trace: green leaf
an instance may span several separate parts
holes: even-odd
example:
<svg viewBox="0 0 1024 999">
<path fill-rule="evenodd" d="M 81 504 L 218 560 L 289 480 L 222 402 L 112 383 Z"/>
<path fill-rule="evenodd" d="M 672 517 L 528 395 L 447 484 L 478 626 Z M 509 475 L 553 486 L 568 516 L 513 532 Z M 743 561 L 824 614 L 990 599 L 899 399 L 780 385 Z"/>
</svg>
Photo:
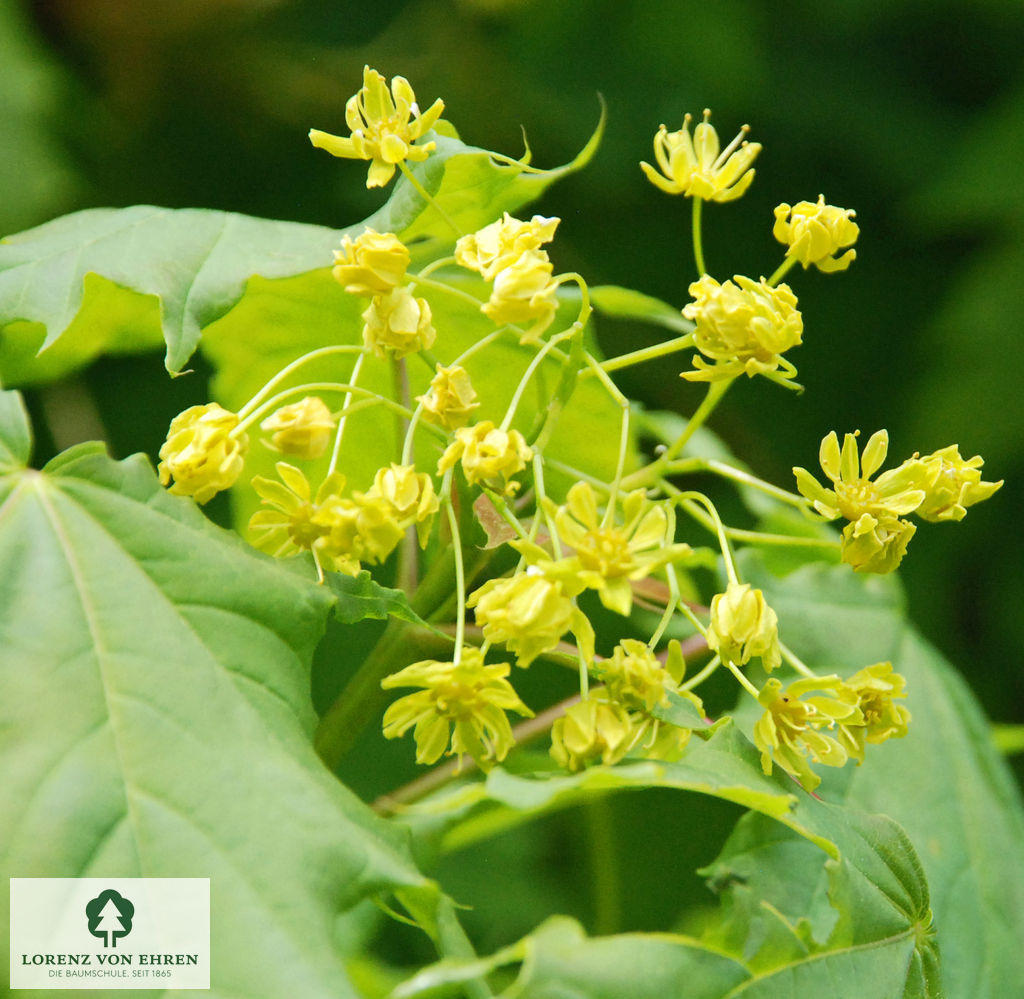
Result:
<svg viewBox="0 0 1024 999">
<path fill-rule="evenodd" d="M 167 345 L 166 367 L 173 373 L 181 369 L 195 349 L 202 328 L 227 312 L 240 298 L 251 275 L 274 277 L 304 272 L 328 261 L 338 233 L 324 227 L 266 220 L 220 211 L 135 206 L 123 209 L 92 209 L 74 213 L 0 242 L 0 329 L 17 319 L 45 325 L 46 335 L 40 349 L 44 351 L 69 332 L 83 304 L 85 278 L 92 273 L 139 295 L 157 295 L 163 339 Z M 101 323 L 93 322 L 77 332 L 84 342 L 68 349 L 72 357 L 94 356 L 111 333 Z M 150 337 L 142 334 L 139 342 L 148 346 Z"/>
<path fill-rule="evenodd" d="M 591 301 L 598 312 L 613 318 L 635 320 L 661 326 L 682 335 L 694 331 L 694 323 L 682 317 L 681 310 L 657 298 L 621 286 L 611 285 L 602 285 L 590 288 Z"/>
<path fill-rule="evenodd" d="M 905 739 L 869 747 L 864 765 L 826 774 L 820 792 L 831 800 L 890 815 L 902 825 L 915 846 L 931 887 L 935 919 L 942 948 L 943 974 L 949 996 L 989 999 L 1005 996 L 1007 983 L 1024 981 L 1024 952 L 1018 944 L 1024 933 L 1024 810 L 1012 776 L 993 746 L 989 728 L 972 694 L 952 667 L 906 623 L 900 587 L 889 578 L 858 578 L 845 567 L 806 567 L 780 580 L 768 574 L 749 553 L 741 562 L 743 578 L 762 588 L 779 617 L 782 638 L 810 665 L 825 672 L 849 673 L 873 662 L 890 660 L 907 681 L 908 706 L 914 716 Z"/>
<path fill-rule="evenodd" d="M 0 473 L 7 473 L 27 466 L 32 453 L 32 433 L 28 415 L 20 393 L 9 391 L 0 391 Z"/>
<path fill-rule="evenodd" d="M 198 876 L 212 879 L 213 996 L 299 995 L 327 999 L 355 995 L 341 967 L 347 941 L 334 937 L 334 920 L 363 896 L 395 891 L 451 954 L 461 947 L 448 905 L 412 862 L 404 831 L 377 817 L 328 773 L 310 747 L 315 718 L 309 699 L 309 662 L 332 602 L 328 592 L 279 567 L 207 521 L 192 502 L 166 494 L 140 455 L 119 463 L 85 449 L 49 474 L 14 470 L 0 476 L 0 631 L 4 637 L 0 671 L 0 765 L 5 779 L 0 815 L 0 868 L 5 876 Z M 8 453 L 18 446 L 19 430 L 2 421 L 0 441 Z"/>
<path fill-rule="evenodd" d="M 487 972 L 516 961 L 524 965 L 516 984 L 502 995 L 519 999 L 551 999 L 564 996 L 576 999 L 658 999 L 678 995 L 685 982 L 686 999 L 719 999 L 750 977 L 740 962 L 702 946 L 699 942 L 674 934 L 631 934 L 589 939 L 577 921 L 556 915 L 516 945 L 500 952 L 491 958 L 470 963 L 448 962 L 431 966 L 394 990 L 394 999 L 407 999 L 428 994 L 443 986 L 464 981 L 468 975 Z"/>
<path fill-rule="evenodd" d="M 561 167 L 545 170 L 529 167 L 525 159 L 517 163 L 495 159 L 491 151 L 467 145 L 457 138 L 434 133 L 431 137 L 438 147 L 424 161 L 410 165 L 410 172 L 462 234 L 473 232 L 499 218 L 505 210 L 511 212 L 538 199 L 552 183 L 586 166 L 597 152 L 606 124 L 606 109 L 602 100 L 600 118 L 593 134 L 574 159 Z M 429 205 L 404 176 L 399 176 L 388 202 L 366 220 L 365 225 L 381 232 L 394 232 L 407 241 L 433 237 L 444 243 L 452 243 L 456 234 L 442 216 Z"/>
<path fill-rule="evenodd" d="M 891 819 L 821 802 L 803 792 L 796 796 L 765 793 L 781 779 L 763 777 L 753 747 L 728 726 L 704 743 L 698 743 L 680 764 L 599 767 L 573 777 L 517 778 L 495 771 L 487 778 L 485 797 L 533 814 L 618 788 L 655 784 L 701 791 L 763 809 L 763 814 L 745 819 L 712 870 L 717 890 L 728 890 L 726 917 L 701 940 L 673 936 L 629 934 L 586 941 L 575 926 L 560 920 L 564 944 L 548 952 L 550 924 L 485 962 L 446 961 L 425 970 L 397 991 L 395 996 L 413 996 L 514 961 L 524 963 L 519 979 L 507 995 L 551 995 L 556 981 L 565 994 L 596 999 L 621 995 L 674 995 L 685 981 L 688 993 L 711 997 L 837 996 L 858 999 L 867 995 L 938 999 L 940 992 L 928 890 L 921 866 L 905 833 Z M 494 817 L 476 811 L 461 824 L 486 823 Z M 829 898 L 836 911 L 823 911 L 821 903 L 826 876 Z M 741 884 L 739 905 L 734 884 Z M 782 908 L 795 912 L 791 922 Z"/>
<path fill-rule="evenodd" d="M 320 226 L 255 218 L 223 211 L 135 206 L 123 209 L 92 209 L 68 215 L 0 242 L 0 376 L 8 385 L 52 380 L 78 368 L 101 353 L 146 351 L 166 341 L 166 369 L 175 374 L 185 365 L 199 342 L 202 329 L 226 314 L 242 297 L 253 275 L 268 279 L 295 276 L 326 265 L 343 232 Z M 597 130 L 576 159 L 560 168 L 534 172 L 495 161 L 490 153 L 447 136 L 437 136 L 438 150 L 411 171 L 461 229 L 467 233 L 539 197 L 551 183 L 586 164 L 595 152 L 604 124 L 603 112 Z M 345 231 L 356 235 L 368 226 L 398 234 L 407 241 L 433 235 L 450 244 L 456 235 L 403 176 L 380 211 Z"/>
<path fill-rule="evenodd" d="M 404 591 L 385 587 L 375 581 L 369 572 L 364 570 L 354 577 L 336 573 L 326 573 L 327 586 L 337 599 L 334 609 L 335 616 L 343 623 L 352 624 L 366 619 L 385 620 L 390 616 L 426 628 L 438 634 L 444 634 L 425 621 L 413 610 Z"/>
</svg>

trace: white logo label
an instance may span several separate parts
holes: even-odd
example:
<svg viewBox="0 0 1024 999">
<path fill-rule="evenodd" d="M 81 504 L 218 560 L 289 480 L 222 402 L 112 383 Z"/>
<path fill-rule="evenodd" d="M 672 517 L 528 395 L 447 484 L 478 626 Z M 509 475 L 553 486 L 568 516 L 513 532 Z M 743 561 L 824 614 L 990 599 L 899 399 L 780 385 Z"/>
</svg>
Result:
<svg viewBox="0 0 1024 999">
<path fill-rule="evenodd" d="M 20 989 L 208 989 L 210 985 L 210 879 L 42 878 L 11 878 L 10 988 Z"/>
</svg>

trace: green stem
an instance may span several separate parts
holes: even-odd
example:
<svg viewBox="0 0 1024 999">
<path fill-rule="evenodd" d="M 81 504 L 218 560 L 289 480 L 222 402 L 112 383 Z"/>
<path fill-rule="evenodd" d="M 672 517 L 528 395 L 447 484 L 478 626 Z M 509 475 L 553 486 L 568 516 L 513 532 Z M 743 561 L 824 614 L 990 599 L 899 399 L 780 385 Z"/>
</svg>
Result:
<svg viewBox="0 0 1024 999">
<path fill-rule="evenodd" d="M 350 390 L 345 398 L 336 434 L 328 471 L 328 475 L 335 472 L 340 454 L 341 445 L 347 420 L 348 411 L 355 390 Z M 350 380 L 351 386 L 356 387 L 362 366 L 366 357 L 366 353 L 361 353 L 354 364 Z"/>
<path fill-rule="evenodd" d="M 316 349 L 305 354 L 287 365 L 271 378 L 238 412 L 238 417 L 243 418 L 271 392 L 273 388 L 295 371 L 299 367 L 317 358 L 333 354 L 346 353 L 357 353 L 364 356 L 366 352 L 366 347 L 354 345 L 334 345 Z"/>
<path fill-rule="evenodd" d="M 697 491 L 682 491 L 664 481 L 661 488 L 677 503 L 685 507 L 688 501 L 696 502 L 704 506 L 711 517 L 714 524 L 729 581 L 735 584 L 739 582 L 725 528 L 715 506 L 708 497 Z"/>
<path fill-rule="evenodd" d="M 780 641 L 779 646 L 783 657 L 795 671 L 808 678 L 813 679 L 817 679 L 818 675 L 800 659 L 784 644 Z"/>
<path fill-rule="evenodd" d="M 610 372 L 622 369 L 651 360 L 655 360 L 672 354 L 692 346 L 694 341 L 694 333 L 687 334 L 601 362 L 600 366 L 603 371 Z M 581 377 L 589 377 L 593 375 L 593 370 L 582 373 Z"/>
<path fill-rule="evenodd" d="M 767 283 L 770 286 L 775 286 L 798 261 L 796 256 L 789 257 L 787 256 L 773 274 L 768 278 Z"/>
<path fill-rule="evenodd" d="M 537 353 L 531 361 L 523 375 L 508 406 L 500 427 L 501 431 L 508 431 L 523 395 L 535 371 L 545 358 L 559 342 L 574 335 L 577 331 L 575 327 L 557 335 L 547 342 Z"/>
<path fill-rule="evenodd" d="M 715 672 L 721 664 L 722 660 L 717 653 L 704 668 L 679 687 L 680 693 L 694 689 Z"/>
<path fill-rule="evenodd" d="M 586 802 L 582 808 L 585 825 L 586 844 L 590 870 L 589 879 L 591 887 L 594 914 L 593 933 L 597 935 L 613 934 L 619 928 L 621 916 L 621 882 L 614 834 L 615 827 L 611 804 L 607 797 L 601 796 Z"/>
<path fill-rule="evenodd" d="M 461 238 L 463 232 L 426 190 L 412 173 L 405 161 L 400 161 L 398 165 L 404 176 L 428 205 L 432 206 L 445 223 L 452 229 L 457 238 Z"/>
<path fill-rule="evenodd" d="M 702 241 L 702 211 L 703 199 L 694 195 L 692 209 L 692 230 L 694 258 L 699 278 L 707 273 L 704 259 Z"/>
<path fill-rule="evenodd" d="M 733 674 L 747 692 L 757 700 L 760 692 L 739 669 L 739 668 L 729 661 L 724 659 L 724 664 Z"/>
<path fill-rule="evenodd" d="M 466 611 L 465 604 L 466 599 L 463 555 L 458 520 L 449 496 L 445 503 L 446 514 L 452 535 L 452 548 L 455 559 L 455 580 L 457 605 L 454 659 L 453 663 L 457 666 L 461 659 L 464 640 Z"/>
</svg>

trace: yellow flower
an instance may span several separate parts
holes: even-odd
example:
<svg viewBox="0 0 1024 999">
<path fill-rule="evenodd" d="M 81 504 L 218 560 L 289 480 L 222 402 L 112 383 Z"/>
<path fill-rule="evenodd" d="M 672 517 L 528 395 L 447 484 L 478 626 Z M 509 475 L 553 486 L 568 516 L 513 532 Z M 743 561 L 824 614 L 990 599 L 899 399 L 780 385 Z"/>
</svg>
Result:
<svg viewBox="0 0 1024 999">
<path fill-rule="evenodd" d="M 662 665 L 653 652 L 644 642 L 633 639 L 624 639 L 614 648 L 612 656 L 602 661 L 599 667 L 600 676 L 612 699 L 632 709 L 638 709 L 649 712 L 657 705 L 667 706 L 669 702 L 668 691 L 675 691 L 682 679 L 682 674 L 674 675 L 666 665 Z M 673 661 L 670 657 L 669 663 L 677 666 L 683 662 L 681 656 Z"/>
<path fill-rule="evenodd" d="M 446 450 L 439 461 L 438 474 L 443 474 L 460 460 L 467 480 L 470 484 L 483 484 L 499 493 L 512 494 L 519 488 L 519 483 L 509 481 L 512 476 L 523 470 L 534 454 L 522 435 L 516 430 L 505 431 L 495 427 L 491 421 L 483 421 L 470 427 L 462 428 L 456 431 L 456 439 Z"/>
<path fill-rule="evenodd" d="M 723 659 L 736 665 L 743 665 L 754 656 L 760 656 L 766 670 L 771 671 L 778 667 L 781 661 L 776 614 L 766 602 L 762 591 L 749 585 L 730 582 L 725 592 L 712 598 L 710 609 L 710 625 L 706 637 L 709 648 L 718 653 Z"/>
<path fill-rule="evenodd" d="M 314 459 L 323 455 L 329 444 L 336 424 L 330 410 L 319 397 L 307 396 L 297 402 L 278 409 L 260 424 L 261 430 L 273 435 L 267 446 L 281 453 L 305 459 Z"/>
<path fill-rule="evenodd" d="M 885 472 L 872 482 L 872 477 L 885 461 L 888 449 L 888 431 L 880 430 L 870 437 L 861 457 L 857 442 L 857 433 L 845 435 L 841 451 L 835 431 L 830 433 L 822 440 L 819 455 L 821 467 L 834 487 L 827 490 L 805 469 L 795 466 L 793 470 L 800 493 L 812 502 L 815 510 L 828 519 L 835 519 L 841 516 L 853 522 L 868 514 L 876 520 L 891 520 L 913 512 L 920 506 L 941 471 L 936 463 L 929 465 L 918 458 L 909 459 L 898 467 Z M 865 522 L 858 530 L 862 533 L 869 527 Z"/>
<path fill-rule="evenodd" d="M 786 257 L 795 257 L 805 269 L 812 264 L 825 273 L 845 270 L 856 257 L 856 251 L 851 248 L 840 256 L 836 256 L 842 249 L 853 246 L 859 236 L 859 228 L 852 220 L 856 212 L 825 204 L 824 196 L 820 195 L 817 203 L 802 201 L 793 206 L 781 204 L 774 209 L 775 223 L 772 233 L 778 241 L 787 245 Z"/>
<path fill-rule="evenodd" d="M 474 412 L 480 405 L 468 374 L 460 365 L 446 368 L 439 364 L 436 369 L 436 373 L 430 384 L 430 390 L 427 394 L 417 397 L 417 401 L 422 403 L 424 419 L 447 430 L 454 430 L 465 426 Z"/>
<path fill-rule="evenodd" d="M 371 161 L 366 186 L 370 188 L 386 185 L 394 175 L 396 164 L 408 160 L 416 162 L 423 161 L 436 146 L 434 142 L 414 145 L 438 120 L 445 106 L 439 98 L 424 114 L 420 112 L 412 89 L 407 80 L 399 76 L 393 78 L 389 94 L 386 78 L 366 65 L 364 69 L 363 86 L 346 104 L 346 119 L 352 137 L 340 137 L 315 129 L 310 130 L 309 137 L 313 145 L 337 157 Z"/>
<path fill-rule="evenodd" d="M 389 468 L 378 470 L 371 488 L 365 495 L 368 500 L 386 502 L 392 516 L 403 530 L 416 523 L 421 545 L 425 545 L 433 518 L 439 507 L 439 502 L 432 479 L 427 473 L 417 473 L 414 465 L 404 466 L 392 463 Z"/>
<path fill-rule="evenodd" d="M 726 202 L 740 197 L 752 183 L 755 173 L 751 165 L 761 149 L 761 144 L 744 141 L 750 126 L 744 125 L 739 133 L 725 149 L 720 151 L 720 143 L 716 130 L 709 123 L 710 111 L 705 109 L 702 122 L 695 127 L 692 138 L 689 129 L 693 117 L 687 113 L 680 131 L 669 133 L 665 125 L 661 125 L 654 139 L 654 151 L 660 174 L 646 162 L 641 162 L 641 168 L 652 183 L 666 193 L 683 195 L 719 202 Z"/>
<path fill-rule="evenodd" d="M 884 515 L 877 517 L 865 512 L 859 519 L 845 526 L 841 538 L 841 560 L 853 567 L 854 571 L 885 574 L 896 569 L 905 555 L 909 543 L 916 531 L 916 526 L 908 521 L 894 516 Z"/>
<path fill-rule="evenodd" d="M 534 342 L 550 325 L 556 315 L 558 283 L 551 279 L 553 266 L 543 250 L 529 250 L 520 255 L 516 260 L 496 273 L 490 299 L 480 308 L 496 325 L 533 323 L 531 327 L 522 333 L 520 343 Z"/>
<path fill-rule="evenodd" d="M 161 484 L 166 486 L 174 480 L 168 491 L 178 495 L 192 496 L 198 503 L 205 504 L 217 493 L 233 485 L 241 473 L 248 448 L 248 436 L 243 433 L 234 433 L 240 422 L 238 416 L 215 403 L 188 408 L 173 419 L 169 427 L 167 438 L 160 450 L 158 471 Z"/>
<path fill-rule="evenodd" d="M 351 499 L 330 494 L 319 504 L 311 517 L 311 523 L 323 533 L 314 541 L 313 550 L 324 566 L 349 575 L 357 575 L 362 562 L 379 563 L 384 561 L 396 547 L 405 532 L 392 515 L 391 505 L 381 498 L 356 493 Z"/>
<path fill-rule="evenodd" d="M 488 281 L 492 281 L 500 271 L 514 264 L 524 253 L 538 249 L 544 244 L 552 240 L 560 219 L 535 215 L 529 222 L 516 219 L 505 212 L 502 219 L 487 226 L 475 233 L 460 238 L 455 245 L 456 262 L 465 268 L 479 272 Z"/>
<path fill-rule="evenodd" d="M 894 672 L 890 662 L 880 662 L 862 669 L 845 681 L 846 686 L 857 694 L 861 719 L 839 725 L 839 738 L 851 757 L 857 760 L 858 764 L 863 761 L 865 743 L 879 744 L 890 738 L 901 738 L 906 735 L 911 716 L 909 710 L 893 701 L 905 698 L 905 679 L 899 674 Z"/>
<path fill-rule="evenodd" d="M 758 283 L 740 275 L 721 284 L 707 274 L 689 286 L 689 293 L 696 299 L 682 310 L 683 316 L 696 322 L 695 344 L 701 353 L 715 362 L 711 367 L 699 357 L 693 361 L 697 371 L 683 373 L 682 377 L 694 381 L 714 381 L 746 373 L 748 377 L 775 372 L 781 364 L 784 370 L 776 377 L 791 378 L 797 371 L 780 355 L 802 342 L 803 324 L 795 296 L 786 284 L 772 287 L 762 278 Z"/>
<path fill-rule="evenodd" d="M 553 515 L 559 537 L 574 550 L 584 573 L 587 586 L 596 589 L 604 606 L 625 616 L 629 615 L 632 605 L 631 581 L 644 578 L 664 564 L 689 554 L 691 550 L 687 544 L 670 544 L 670 521 L 664 507 L 646 500 L 642 489 L 629 494 L 622 502 L 623 525 L 605 524 L 599 514 L 594 490 L 588 483 L 578 482 L 568 492 L 565 506 L 557 507 L 549 501 L 546 505 L 549 513 Z"/>
<path fill-rule="evenodd" d="M 426 299 L 414 297 L 409 286 L 400 286 L 387 293 L 373 297 L 370 306 L 361 314 L 364 321 L 363 337 L 364 345 L 372 349 L 378 357 L 385 358 L 389 349 L 397 359 L 432 346 L 436 338 L 436 331 L 432 324 L 432 312 Z"/>
<path fill-rule="evenodd" d="M 482 627 L 484 636 L 490 642 L 503 643 L 516 654 L 518 666 L 526 667 L 539 655 L 555 648 L 563 635 L 576 624 L 579 613 L 573 604 L 571 584 L 561 578 L 552 578 L 538 568 L 532 567 L 527 571 L 508 578 L 491 579 L 473 592 L 467 600 L 467 606 L 474 609 L 476 623 Z"/>
<path fill-rule="evenodd" d="M 914 512 L 923 519 L 932 522 L 959 521 L 966 515 L 966 508 L 988 498 L 1002 486 L 1003 480 L 996 482 L 985 482 L 981 480 L 981 468 L 985 462 L 979 455 L 967 460 L 963 459 L 956 444 L 920 458 L 926 465 L 937 466 L 938 472 L 927 490 L 924 500 Z"/>
<path fill-rule="evenodd" d="M 771 775 L 774 761 L 810 791 L 820 783 L 820 778 L 811 768 L 807 758 L 809 753 L 811 762 L 838 767 L 844 766 L 848 759 L 848 751 L 838 739 L 821 732 L 822 727 L 832 729 L 836 723 L 859 724 L 861 719 L 857 692 L 845 685 L 837 675 L 794 681 L 783 693 L 781 681 L 774 678 L 767 680 L 757 699 L 766 711 L 753 728 L 754 743 L 761 752 L 762 769 L 766 775 Z"/>
<path fill-rule="evenodd" d="M 368 228 L 353 241 L 348 235 L 342 236 L 342 249 L 334 252 L 335 265 L 332 271 L 333 277 L 351 294 L 369 297 L 389 293 L 404 281 L 410 258 L 409 251 L 397 236 L 389 233 L 381 234 Z"/>
<path fill-rule="evenodd" d="M 551 755 L 560 765 L 573 772 L 579 771 L 590 763 L 600 761 L 607 765 L 613 764 L 622 758 L 634 743 L 636 734 L 631 716 L 623 706 L 593 693 L 589 698 L 575 703 L 553 724 L 551 732 Z"/>
<path fill-rule="evenodd" d="M 345 484 L 344 477 L 334 472 L 323 481 L 314 498 L 307 477 L 297 468 L 284 462 L 278 462 L 275 466 L 281 482 L 259 476 L 252 478 L 252 485 L 264 504 L 274 509 L 259 511 L 252 516 L 248 526 L 257 536 L 254 540 L 254 546 L 277 557 L 286 557 L 304 550 L 312 550 L 315 542 L 326 533 L 326 527 L 312 521 L 318 507 L 330 496 L 340 494 Z"/>
<path fill-rule="evenodd" d="M 467 647 L 462 650 L 460 662 L 420 661 L 384 678 L 382 688 L 420 687 L 425 689 L 401 698 L 388 708 L 383 719 L 383 735 L 390 739 L 402 736 L 413 726 L 419 764 L 434 764 L 443 754 L 461 756 L 468 754 L 484 769 L 495 761 L 502 761 L 515 743 L 505 711 L 513 710 L 524 716 L 532 716 L 507 679 L 511 668 L 508 663 L 486 664 L 479 649 Z"/>
</svg>

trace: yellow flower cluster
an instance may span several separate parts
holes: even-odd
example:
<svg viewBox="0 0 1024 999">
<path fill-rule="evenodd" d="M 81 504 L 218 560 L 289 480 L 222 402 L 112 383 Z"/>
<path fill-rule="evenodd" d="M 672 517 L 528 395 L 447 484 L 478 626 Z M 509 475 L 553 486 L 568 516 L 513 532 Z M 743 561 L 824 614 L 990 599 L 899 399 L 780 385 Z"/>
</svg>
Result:
<svg viewBox="0 0 1024 999">
<path fill-rule="evenodd" d="M 553 266 L 546 251 L 539 248 L 552 239 L 560 219 L 535 216 L 528 222 L 515 219 L 506 212 L 502 219 L 458 240 L 455 250 L 456 261 L 462 266 L 478 272 L 493 285 L 491 296 L 481 309 L 496 325 L 533 323 L 521 336 L 521 343 L 535 342 L 550 325 L 557 310 L 557 282 L 552 280 Z"/>
<path fill-rule="evenodd" d="M 842 532 L 841 558 L 859 572 L 887 573 L 898 567 L 917 528 L 903 517 L 914 512 L 926 520 L 959 520 L 965 515 L 967 507 L 991 496 L 1004 483 L 981 482 L 982 459 L 977 456 L 965 462 L 955 445 L 923 457 L 916 454 L 897 467 L 872 478 L 885 461 L 888 451 L 888 433 L 884 429 L 871 436 L 861 455 L 855 434 L 846 434 L 841 449 L 834 431 L 822 440 L 819 457 L 822 469 L 832 484 L 831 490 L 823 486 L 805 469 L 796 466 L 793 470 L 800 493 L 810 500 L 816 511 L 827 519 L 845 518 L 849 522 Z"/>
<path fill-rule="evenodd" d="M 775 762 L 810 791 L 822 780 L 811 767 L 811 762 L 842 768 L 851 757 L 862 762 L 864 743 L 879 743 L 906 735 L 910 713 L 895 701 L 905 697 L 903 677 L 893 671 L 891 663 L 885 662 L 867 667 L 845 681 L 834 675 L 796 680 L 783 690 L 780 680 L 770 678 L 760 692 L 759 701 L 766 710 L 754 727 L 754 741 L 761 753 L 762 769 L 770 776 Z"/>
<path fill-rule="evenodd" d="M 707 274 L 689 286 L 689 291 L 695 300 L 682 309 L 683 316 L 695 322 L 695 343 L 699 351 L 715 363 L 708 365 L 700 356 L 693 359 L 696 371 L 684 372 L 681 377 L 693 381 L 715 381 L 732 378 L 744 372 L 749 378 L 759 374 L 777 373 L 777 377 L 791 378 L 797 371 L 780 355 L 802 342 L 803 323 L 795 296 L 787 285 L 771 286 L 762 278 L 758 283 L 739 275 L 721 284 Z"/>
<path fill-rule="evenodd" d="M 307 477 L 299 469 L 280 461 L 275 467 L 281 482 L 260 476 L 253 477 L 252 485 L 264 504 L 272 509 L 254 513 L 248 525 L 255 535 L 254 546 L 281 558 L 304 551 L 312 551 L 319 564 L 329 569 L 351 575 L 359 573 L 362 563 L 381 563 L 395 549 L 408 527 L 415 524 L 423 543 L 439 505 L 430 476 L 416 472 L 414 467 L 394 465 L 378 471 L 372 487 L 365 493 L 357 492 L 344 497 L 345 478 L 335 472 L 323 481 L 314 498 Z"/>
<path fill-rule="evenodd" d="M 378 72 L 366 65 L 363 77 L 363 87 L 346 103 L 346 122 L 351 132 L 351 137 L 341 137 L 316 129 L 309 130 L 309 139 L 315 147 L 323 149 L 336 157 L 371 161 L 366 184 L 368 188 L 384 186 L 391 180 L 397 164 L 410 160 L 416 162 L 423 161 L 436 146 L 434 142 L 414 144 L 435 125 L 444 109 L 444 103 L 438 98 L 425 113 L 419 111 L 414 92 L 406 79 L 400 76 L 393 77 L 389 93 L 386 79 Z"/>
</svg>

